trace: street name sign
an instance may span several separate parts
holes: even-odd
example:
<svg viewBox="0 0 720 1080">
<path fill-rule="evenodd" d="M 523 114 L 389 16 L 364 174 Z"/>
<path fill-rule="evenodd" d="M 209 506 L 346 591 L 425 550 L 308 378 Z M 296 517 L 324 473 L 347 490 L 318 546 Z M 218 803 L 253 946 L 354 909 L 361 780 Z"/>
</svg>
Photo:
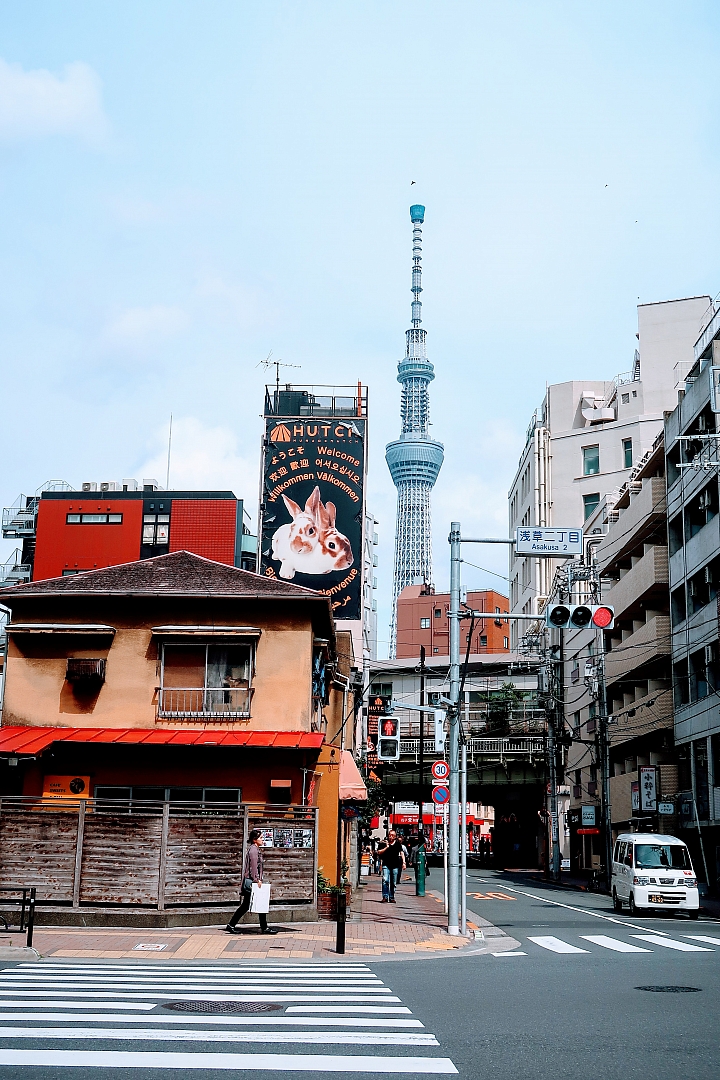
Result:
<svg viewBox="0 0 720 1080">
<path fill-rule="evenodd" d="M 664 815 L 673 815 L 675 808 L 673 802 L 666 801 L 662 801 L 658 803 L 658 810 L 659 814 Z"/>
<path fill-rule="evenodd" d="M 444 806 L 449 802 L 450 796 L 449 788 L 443 785 L 439 785 L 434 787 L 432 794 L 433 802 L 439 805 Z"/>
<path fill-rule="evenodd" d="M 449 777 L 450 773 L 449 764 L 443 760 L 438 760 L 433 763 L 431 770 L 433 780 L 437 782 L 445 782 Z"/>
<path fill-rule="evenodd" d="M 564 557 L 583 554 L 583 533 L 581 529 L 538 527 L 520 527 L 516 529 L 515 549 L 517 555 L 530 555 L 538 557 Z"/>
</svg>

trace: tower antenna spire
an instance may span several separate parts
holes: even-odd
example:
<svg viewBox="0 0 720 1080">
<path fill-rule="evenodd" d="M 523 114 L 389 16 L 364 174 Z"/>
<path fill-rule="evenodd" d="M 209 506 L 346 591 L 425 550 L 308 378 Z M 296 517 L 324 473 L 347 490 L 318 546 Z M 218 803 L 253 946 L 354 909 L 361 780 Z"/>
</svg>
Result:
<svg viewBox="0 0 720 1080">
<path fill-rule="evenodd" d="M 443 445 L 429 438 L 429 384 L 434 378 L 434 369 L 426 354 L 426 332 L 422 327 L 422 228 L 425 216 L 425 207 L 416 203 L 410 209 L 413 236 L 412 241 L 411 328 L 407 330 L 405 355 L 398 365 L 398 380 L 401 385 L 401 415 L 402 427 L 399 439 L 386 445 L 386 460 L 398 493 L 395 544 L 392 618 L 390 634 L 390 656 L 395 657 L 397 650 L 397 601 L 401 591 L 409 585 L 421 584 L 432 585 L 431 493 L 444 459 Z"/>
</svg>

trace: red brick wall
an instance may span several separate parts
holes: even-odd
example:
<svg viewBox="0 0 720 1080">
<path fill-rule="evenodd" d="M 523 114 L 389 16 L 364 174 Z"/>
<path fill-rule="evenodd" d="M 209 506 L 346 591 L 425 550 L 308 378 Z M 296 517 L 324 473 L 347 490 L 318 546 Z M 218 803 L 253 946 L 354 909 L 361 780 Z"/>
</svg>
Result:
<svg viewBox="0 0 720 1080">
<path fill-rule="evenodd" d="M 232 500 L 187 500 L 175 499 L 172 503 L 170 530 L 170 551 L 186 550 L 203 557 L 234 566 L 237 503 Z"/>
</svg>

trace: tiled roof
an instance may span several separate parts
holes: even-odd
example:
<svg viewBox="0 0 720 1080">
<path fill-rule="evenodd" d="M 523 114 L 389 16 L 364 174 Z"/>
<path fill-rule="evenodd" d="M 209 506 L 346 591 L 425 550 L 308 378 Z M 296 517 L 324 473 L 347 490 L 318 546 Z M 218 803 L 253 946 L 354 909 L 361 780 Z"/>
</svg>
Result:
<svg viewBox="0 0 720 1080">
<path fill-rule="evenodd" d="M 9 603 L 13 597 L 28 597 L 46 595 L 81 595 L 104 594 L 143 595 L 225 596 L 266 599 L 279 598 L 301 600 L 328 600 L 316 591 L 213 561 L 186 551 L 180 551 L 147 559 L 61 577 L 0 588 L 0 601 Z"/>
</svg>

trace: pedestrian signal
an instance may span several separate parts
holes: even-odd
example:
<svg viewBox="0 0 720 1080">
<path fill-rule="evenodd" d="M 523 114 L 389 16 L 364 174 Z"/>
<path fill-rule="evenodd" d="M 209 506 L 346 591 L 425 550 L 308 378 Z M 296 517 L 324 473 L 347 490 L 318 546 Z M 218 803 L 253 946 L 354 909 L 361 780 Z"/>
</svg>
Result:
<svg viewBox="0 0 720 1080">
<path fill-rule="evenodd" d="M 378 759 L 382 761 L 397 761 L 400 756 L 400 731 L 399 720 L 395 717 L 388 716 L 380 720 L 380 729 L 378 739 Z"/>
<path fill-rule="evenodd" d="M 586 628 L 611 629 L 614 625 L 614 609 L 608 606 L 600 605 L 572 605 L 558 604 L 548 606 L 545 611 L 545 622 L 547 627 L 554 628 L 582 629 Z"/>
<path fill-rule="evenodd" d="M 446 737 L 445 726 L 445 722 L 446 716 L 444 710 L 434 710 L 434 739 L 435 745 L 434 749 L 437 754 L 444 754 Z"/>
</svg>

